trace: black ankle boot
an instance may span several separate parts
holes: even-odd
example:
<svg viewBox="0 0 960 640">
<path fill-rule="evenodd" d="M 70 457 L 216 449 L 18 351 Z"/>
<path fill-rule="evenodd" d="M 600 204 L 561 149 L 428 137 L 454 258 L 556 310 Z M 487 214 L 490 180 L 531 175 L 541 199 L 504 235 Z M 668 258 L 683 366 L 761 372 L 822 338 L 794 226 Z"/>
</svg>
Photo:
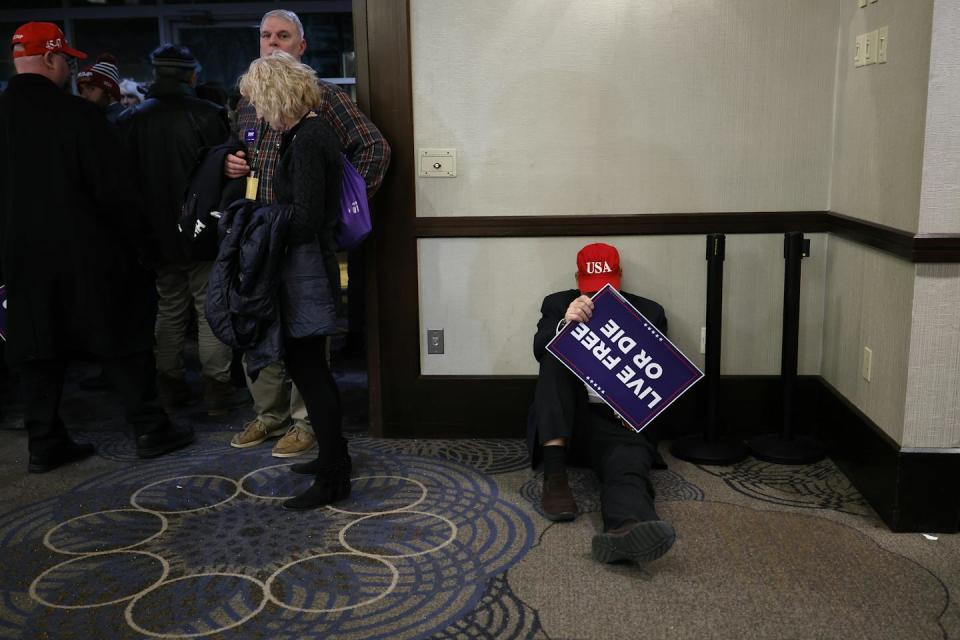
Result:
<svg viewBox="0 0 960 640">
<path fill-rule="evenodd" d="M 324 469 L 330 463 L 325 463 L 319 458 L 306 462 L 292 464 L 290 470 L 295 473 L 307 475 L 315 475 Z M 339 459 L 346 459 L 349 466 L 350 462 L 347 441 L 341 437 L 339 446 Z"/>
<path fill-rule="evenodd" d="M 337 502 L 349 497 L 351 489 L 350 475 L 352 468 L 352 463 L 349 455 L 333 464 L 320 467 L 315 471 L 315 480 L 312 486 L 303 493 L 283 502 L 283 507 L 292 510 L 302 510 L 315 508 Z"/>
<path fill-rule="evenodd" d="M 290 470 L 295 473 L 307 475 L 315 475 L 318 471 L 322 470 L 324 466 L 320 459 L 315 459 L 308 462 L 298 463 L 291 465 Z"/>
</svg>

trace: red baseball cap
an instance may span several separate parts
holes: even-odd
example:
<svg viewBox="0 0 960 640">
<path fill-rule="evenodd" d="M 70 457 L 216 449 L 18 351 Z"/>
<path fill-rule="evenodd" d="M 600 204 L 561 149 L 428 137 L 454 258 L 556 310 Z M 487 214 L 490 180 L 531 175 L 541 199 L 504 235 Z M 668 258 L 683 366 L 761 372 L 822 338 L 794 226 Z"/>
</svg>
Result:
<svg viewBox="0 0 960 640">
<path fill-rule="evenodd" d="M 85 59 L 88 55 L 70 47 L 63 32 L 56 24 L 45 22 L 29 22 L 19 27 L 11 39 L 11 46 L 22 45 L 24 49 L 13 52 L 13 58 L 41 55 L 48 51 L 63 53 L 74 58 Z"/>
<path fill-rule="evenodd" d="M 621 273 L 619 253 L 615 247 L 602 243 L 595 243 L 584 246 L 577 254 L 577 279 L 579 290 L 583 293 L 594 293 L 608 283 L 619 291 L 621 284 Z"/>
</svg>

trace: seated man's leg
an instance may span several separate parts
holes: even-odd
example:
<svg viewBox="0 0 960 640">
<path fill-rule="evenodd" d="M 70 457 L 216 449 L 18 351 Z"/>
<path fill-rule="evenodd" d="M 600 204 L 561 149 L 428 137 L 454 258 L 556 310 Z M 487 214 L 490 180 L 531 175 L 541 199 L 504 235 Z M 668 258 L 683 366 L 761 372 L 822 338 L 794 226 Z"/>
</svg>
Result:
<svg viewBox="0 0 960 640">
<path fill-rule="evenodd" d="M 20 366 L 20 381 L 21 395 L 25 405 L 24 420 L 29 436 L 29 457 L 28 472 L 33 473 L 45 473 L 70 462 L 88 457 L 94 453 L 94 447 L 89 444 L 76 444 L 69 437 L 66 429 L 58 414 L 63 388 L 66 365 L 61 361 L 28 361 Z"/>
<path fill-rule="evenodd" d="M 660 557 L 672 546 L 675 536 L 673 527 L 659 518 L 654 505 L 654 489 L 649 474 L 656 453 L 645 437 L 618 424 L 605 406 L 590 409 L 591 442 L 590 447 L 591 465 L 601 481 L 601 507 L 604 531 L 593 538 L 593 554 L 595 559 L 606 562 L 628 559 L 644 562 Z"/>
<path fill-rule="evenodd" d="M 533 460 L 542 455 L 544 466 L 544 482 L 541 500 L 541 506 L 547 518 L 557 521 L 573 520 L 576 516 L 577 506 L 569 486 L 566 471 L 566 464 L 572 442 L 575 446 L 574 433 L 585 393 L 582 383 L 553 356 L 546 354 L 541 362 L 535 393 L 532 417 L 535 434 L 533 441 L 534 451 L 530 452 Z"/>
</svg>

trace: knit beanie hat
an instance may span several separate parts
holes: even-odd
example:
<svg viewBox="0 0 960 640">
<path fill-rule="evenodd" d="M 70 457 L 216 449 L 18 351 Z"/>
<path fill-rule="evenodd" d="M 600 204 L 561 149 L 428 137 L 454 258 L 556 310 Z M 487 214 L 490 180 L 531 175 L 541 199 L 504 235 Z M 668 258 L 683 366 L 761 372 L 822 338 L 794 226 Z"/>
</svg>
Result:
<svg viewBox="0 0 960 640">
<path fill-rule="evenodd" d="M 119 73 L 117 59 L 109 53 L 104 53 L 97 57 L 96 63 L 83 69 L 78 73 L 76 82 L 79 87 L 87 84 L 100 87 L 111 96 L 114 101 L 119 101 L 121 96 L 119 85 Z"/>
<path fill-rule="evenodd" d="M 197 61 L 190 49 L 185 46 L 170 44 L 164 44 L 155 49 L 151 54 L 151 62 L 154 67 L 170 67 L 184 69 L 197 69 Z"/>
</svg>

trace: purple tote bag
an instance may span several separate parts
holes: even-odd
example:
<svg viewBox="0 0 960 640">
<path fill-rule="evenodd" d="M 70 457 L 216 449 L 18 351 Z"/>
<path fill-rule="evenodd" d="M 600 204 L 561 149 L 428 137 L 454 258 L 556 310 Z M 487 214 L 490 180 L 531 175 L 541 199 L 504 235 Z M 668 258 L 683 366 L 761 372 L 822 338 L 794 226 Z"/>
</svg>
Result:
<svg viewBox="0 0 960 640">
<path fill-rule="evenodd" d="M 339 220 L 339 224 L 336 236 L 336 240 L 340 248 L 346 250 L 352 250 L 360 244 L 372 230 L 372 225 L 366 191 L 366 185 L 364 179 L 353 166 L 349 159 L 341 154 L 343 159 Z"/>
</svg>

